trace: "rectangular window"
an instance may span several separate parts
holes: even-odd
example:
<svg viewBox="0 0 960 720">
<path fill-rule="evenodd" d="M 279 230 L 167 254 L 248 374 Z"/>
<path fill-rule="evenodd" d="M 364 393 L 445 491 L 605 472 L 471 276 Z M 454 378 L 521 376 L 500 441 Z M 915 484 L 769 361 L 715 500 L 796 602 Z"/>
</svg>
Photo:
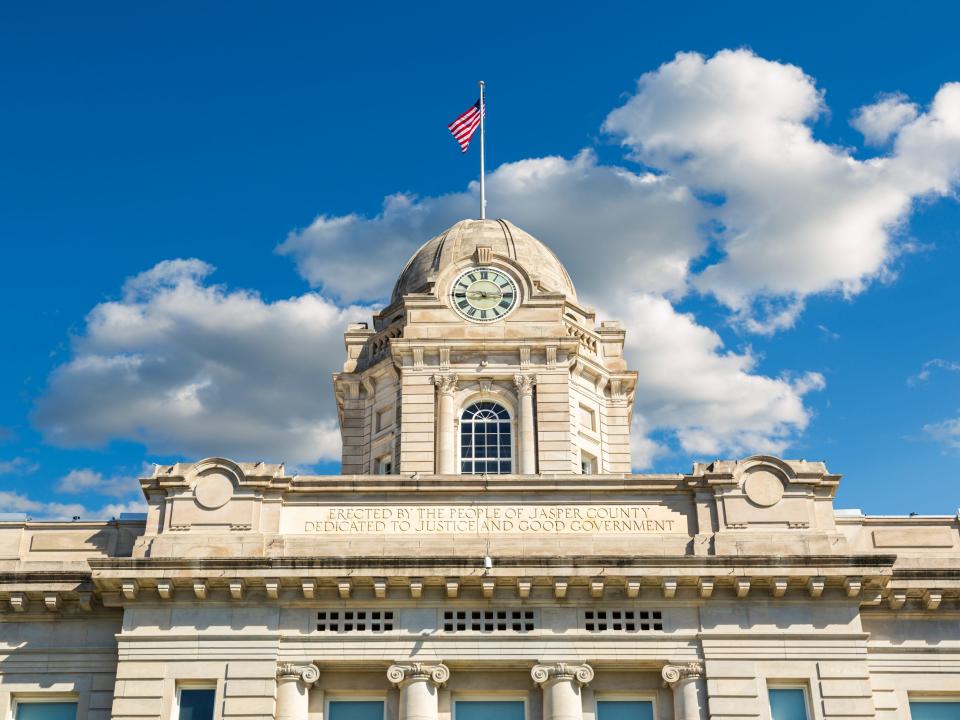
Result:
<svg viewBox="0 0 960 720">
<path fill-rule="evenodd" d="M 384 720 L 385 711 L 383 700 L 330 700 L 328 704 L 327 720 Z"/>
<path fill-rule="evenodd" d="M 960 700 L 956 701 L 910 701 L 910 712 L 912 720 L 960 720 Z"/>
<path fill-rule="evenodd" d="M 183 687 L 178 690 L 176 720 L 213 720 L 216 688 L 193 688 Z"/>
<path fill-rule="evenodd" d="M 653 720 L 653 702 L 648 700 L 598 700 L 597 705 L 597 720 Z"/>
<path fill-rule="evenodd" d="M 580 461 L 582 474 L 597 474 L 597 458 L 590 454 L 582 450 L 581 451 Z"/>
<path fill-rule="evenodd" d="M 592 431 L 596 430 L 595 414 L 593 410 L 584 405 L 579 405 L 579 422 L 581 429 L 584 429 Z"/>
<path fill-rule="evenodd" d="M 52 702 L 36 701 L 26 701 L 18 700 L 16 703 L 15 720 L 77 720 L 77 703 L 73 701 L 56 701 Z"/>
<path fill-rule="evenodd" d="M 386 455 L 378 459 L 377 464 L 377 474 L 382 475 L 388 475 L 392 474 L 392 455 Z"/>
<path fill-rule="evenodd" d="M 454 720 L 525 720 L 525 709 L 523 700 L 493 700 L 475 701 L 457 700 L 454 706 Z"/>
<path fill-rule="evenodd" d="M 393 419 L 393 407 L 378 409 L 375 415 L 375 432 L 380 432 L 392 425 Z"/>
<path fill-rule="evenodd" d="M 768 688 L 768 694 L 772 720 L 808 720 L 808 716 L 806 704 L 806 691 L 802 688 Z"/>
</svg>

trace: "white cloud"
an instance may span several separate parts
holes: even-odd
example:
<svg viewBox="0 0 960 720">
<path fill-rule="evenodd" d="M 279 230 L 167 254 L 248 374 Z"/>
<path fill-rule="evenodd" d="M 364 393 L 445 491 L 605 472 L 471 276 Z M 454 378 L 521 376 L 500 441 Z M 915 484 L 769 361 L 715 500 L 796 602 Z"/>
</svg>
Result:
<svg viewBox="0 0 960 720">
<path fill-rule="evenodd" d="M 27 458 L 18 456 L 8 460 L 0 460 L 0 475 L 9 474 L 15 474 L 26 475 L 35 472 L 39 466 L 34 462 Z"/>
<path fill-rule="evenodd" d="M 957 418 L 947 419 L 937 423 L 928 424 L 923 426 L 923 430 L 931 439 L 942 444 L 946 448 L 954 450 L 960 450 L 960 417 Z"/>
<path fill-rule="evenodd" d="M 808 295 L 827 292 L 856 295 L 874 279 L 888 275 L 891 263 L 903 249 L 896 237 L 918 199 L 949 194 L 960 172 L 960 84 L 943 85 L 929 109 L 898 128 L 891 154 L 859 162 L 849 150 L 816 140 L 811 125 L 825 109 L 823 95 L 812 79 L 795 66 L 765 60 L 746 50 L 722 51 L 710 58 L 687 52 L 640 78 L 635 95 L 608 116 L 604 129 L 620 137 L 633 158 L 657 168 L 696 191 L 719 195 L 723 201 L 711 206 L 712 215 L 720 224 L 720 249 L 725 255 L 691 280 L 698 290 L 715 295 L 752 332 L 771 332 L 794 324 Z"/>
<path fill-rule="evenodd" d="M 487 178 L 488 205 L 498 216 L 510 219 L 549 244 L 574 275 L 579 293 L 598 298 L 610 298 L 635 290 L 683 295 L 691 260 L 703 252 L 707 244 L 697 231 L 704 216 L 699 204 L 685 188 L 668 178 L 599 164 L 593 152 L 585 150 L 570 160 L 552 156 L 503 164 Z M 435 197 L 392 196 L 385 199 L 382 212 L 372 219 L 356 215 L 318 218 L 309 228 L 291 234 L 277 250 L 294 258 L 303 277 L 325 292 L 348 301 L 388 296 L 405 262 L 427 239 L 463 218 L 477 215 L 476 184 L 466 191 Z"/>
<path fill-rule="evenodd" d="M 788 377 L 772 378 L 756 372 L 757 358 L 748 350 L 738 353 L 725 350 L 721 339 L 715 332 L 697 323 L 692 315 L 678 313 L 666 299 L 651 295 L 636 295 L 619 311 L 626 322 L 629 366 L 639 372 L 635 404 L 636 424 L 644 435 L 653 430 L 673 433 L 684 452 L 710 458 L 726 454 L 741 455 L 754 452 L 782 453 L 796 435 L 807 426 L 811 415 L 802 402 L 805 394 L 825 387 L 823 376 L 811 372 L 792 379 Z M 641 441 L 635 432 L 634 441 L 635 464 L 642 468 L 663 449 Z"/>
<path fill-rule="evenodd" d="M 918 373 L 907 378 L 907 384 L 911 387 L 928 380 L 932 374 L 934 370 L 943 370 L 949 372 L 960 372 L 960 362 L 946 360 L 939 358 L 934 358 L 923 363 L 921 369 Z"/>
<path fill-rule="evenodd" d="M 901 93 L 882 96 L 876 103 L 858 108 L 851 121 L 851 125 L 863 134 L 866 141 L 872 145 L 881 145 L 885 143 L 907 124 L 915 120 L 918 114 L 918 108 L 916 104 L 911 102 Z"/>
<path fill-rule="evenodd" d="M 640 373 L 632 442 L 635 467 L 647 467 L 670 449 L 648 437 L 653 431 L 674 435 L 685 452 L 715 454 L 783 450 L 810 419 L 801 397 L 812 388 L 786 379 L 766 377 L 754 371 L 756 359 L 751 355 L 725 352 L 720 337 L 688 315 L 678 314 L 666 298 L 685 294 L 690 262 L 707 248 L 698 228 L 706 213 L 690 192 L 667 177 L 599 165 L 593 152 L 585 151 L 570 160 L 552 156 L 502 165 L 488 179 L 489 206 L 546 242 L 571 270 L 580 297 L 607 307 L 605 316 L 626 320 L 629 356 Z M 359 292 L 388 292 L 407 258 L 431 235 L 470 213 L 476 202 L 471 191 L 432 198 L 387 198 L 382 214 L 369 219 L 357 215 L 319 219 L 308 230 L 290 235 L 280 252 L 294 255 L 302 274 L 313 283 L 351 299 Z M 362 266 L 367 277 L 352 287 L 344 268 Z M 337 258 L 330 267 L 325 263 L 331 252 Z"/>
<path fill-rule="evenodd" d="M 33 418 L 47 441 L 62 446 L 101 446 L 117 438 L 142 442 L 151 453 L 195 458 L 214 454 L 306 464 L 339 457 L 339 440 L 330 374 L 342 357 L 342 334 L 348 322 L 369 317 L 370 307 L 340 307 L 314 293 L 269 303 L 254 293 L 206 283 L 213 268 L 198 260 L 170 260 L 128 280 L 121 300 L 101 303 L 89 313 L 83 332 L 73 340 L 73 358 L 53 371 L 46 394 L 37 402 Z"/>
<path fill-rule="evenodd" d="M 93 493 L 120 498 L 131 496 L 139 497 L 142 492 L 136 475 L 124 475 L 104 476 L 101 472 L 88 468 L 81 468 L 72 470 L 58 481 L 56 488 L 60 493 L 75 494 L 84 494 Z M 141 470 L 140 474 L 145 476 L 151 474 L 152 466 L 146 465 Z"/>
<path fill-rule="evenodd" d="M 142 501 L 132 501 L 120 503 L 111 503 L 91 509 L 83 504 L 79 503 L 66 503 L 39 501 L 17 492 L 0 491 L 0 506 L 4 512 L 23 513 L 34 519 L 70 519 L 76 517 L 86 520 L 97 520 L 114 517 L 118 517 L 122 513 L 141 513 L 146 511 L 146 503 Z"/>
<path fill-rule="evenodd" d="M 859 161 L 852 150 L 817 140 L 812 125 L 826 109 L 823 92 L 801 69 L 741 51 L 723 51 L 710 58 L 685 53 L 640 78 L 635 94 L 609 115 L 603 128 L 617 137 L 643 169 L 601 164 L 589 149 L 572 158 L 542 157 L 503 164 L 488 176 L 489 207 L 550 244 L 570 270 L 582 299 L 609 308 L 608 316 L 627 321 L 630 358 L 641 373 L 634 433 L 635 462 L 643 467 L 677 443 L 687 453 L 715 455 L 784 450 L 811 420 L 803 397 L 825 384 L 817 372 L 763 374 L 751 349 L 725 349 L 719 336 L 670 304 L 693 291 L 713 295 L 742 329 L 767 334 L 794 324 L 810 295 L 833 292 L 851 298 L 877 279 L 892 277 L 893 262 L 910 247 L 901 232 L 919 200 L 951 194 L 960 174 L 960 84 L 945 84 L 925 110 L 896 95 L 856 111 L 854 122 L 868 138 L 891 143 L 886 154 Z M 340 306 L 386 298 L 405 261 L 424 241 L 457 220 L 477 214 L 477 186 L 435 197 L 389 196 L 375 217 L 321 215 L 309 227 L 293 232 L 276 250 L 293 258 L 302 276 L 321 292 L 268 303 L 253 293 L 207 284 L 210 267 L 197 260 L 169 260 L 127 282 L 122 300 L 101 304 L 91 312 L 70 361 L 56 370 L 34 416 L 48 440 L 65 445 L 103 444 L 115 438 L 140 440 L 153 452 L 194 456 L 214 453 L 303 464 L 337 457 L 339 444 L 329 374 L 342 361 L 341 334 L 348 321 L 368 318 L 371 308 Z"/>
</svg>

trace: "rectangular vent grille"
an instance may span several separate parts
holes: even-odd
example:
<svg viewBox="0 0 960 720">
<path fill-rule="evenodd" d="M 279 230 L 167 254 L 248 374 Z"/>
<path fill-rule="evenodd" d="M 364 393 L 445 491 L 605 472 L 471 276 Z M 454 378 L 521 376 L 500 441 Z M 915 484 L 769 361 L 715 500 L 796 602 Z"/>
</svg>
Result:
<svg viewBox="0 0 960 720">
<path fill-rule="evenodd" d="M 324 632 L 344 633 L 353 632 L 372 632 L 376 633 L 394 631 L 394 612 L 379 610 L 332 610 L 330 611 L 319 611 L 317 615 L 317 631 Z"/>
<path fill-rule="evenodd" d="M 530 610 L 452 610 L 443 612 L 443 628 L 445 632 L 529 632 L 535 630 L 535 619 L 534 612 Z"/>
<path fill-rule="evenodd" d="M 663 630 L 662 617 L 662 611 L 616 610 L 589 610 L 584 613 L 584 621 L 585 630 L 589 632 L 635 632 Z"/>
</svg>

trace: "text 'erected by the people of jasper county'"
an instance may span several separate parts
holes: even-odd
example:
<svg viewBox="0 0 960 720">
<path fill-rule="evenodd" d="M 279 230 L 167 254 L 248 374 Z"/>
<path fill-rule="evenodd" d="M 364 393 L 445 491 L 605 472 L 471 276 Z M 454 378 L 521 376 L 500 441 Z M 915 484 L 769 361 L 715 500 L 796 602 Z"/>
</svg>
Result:
<svg viewBox="0 0 960 720">
<path fill-rule="evenodd" d="M 302 524 L 300 532 L 331 534 L 483 534 L 491 533 L 552 534 L 617 534 L 686 532 L 685 516 L 667 507 L 650 504 L 585 504 L 581 505 L 553 504 L 520 505 L 514 504 L 485 504 L 481 505 L 335 505 L 309 509 L 309 517 L 300 516 Z"/>
</svg>

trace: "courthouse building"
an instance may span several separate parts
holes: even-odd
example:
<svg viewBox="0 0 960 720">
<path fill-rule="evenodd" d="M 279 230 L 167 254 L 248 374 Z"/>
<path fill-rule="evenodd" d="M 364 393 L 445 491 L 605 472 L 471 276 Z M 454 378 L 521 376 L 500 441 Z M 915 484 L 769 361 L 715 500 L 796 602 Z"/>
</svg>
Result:
<svg viewBox="0 0 960 720">
<path fill-rule="evenodd" d="M 630 471 L 630 425 L 637 375 L 625 362 L 623 325 L 598 317 L 579 301 L 570 274 L 546 245 L 505 220 L 464 220 L 427 242 L 404 267 L 387 306 L 371 320 L 346 327 L 344 368 L 333 377 L 343 442 L 341 476 L 296 476 L 280 465 L 216 458 L 165 466 L 140 481 L 150 509 L 145 516 L 98 522 L 0 521 L 0 720 L 723 720 L 960 719 L 960 535 L 957 515 L 874 517 L 833 508 L 840 477 L 819 462 L 760 456 L 693 464 L 689 473 L 637 475 Z"/>
</svg>

